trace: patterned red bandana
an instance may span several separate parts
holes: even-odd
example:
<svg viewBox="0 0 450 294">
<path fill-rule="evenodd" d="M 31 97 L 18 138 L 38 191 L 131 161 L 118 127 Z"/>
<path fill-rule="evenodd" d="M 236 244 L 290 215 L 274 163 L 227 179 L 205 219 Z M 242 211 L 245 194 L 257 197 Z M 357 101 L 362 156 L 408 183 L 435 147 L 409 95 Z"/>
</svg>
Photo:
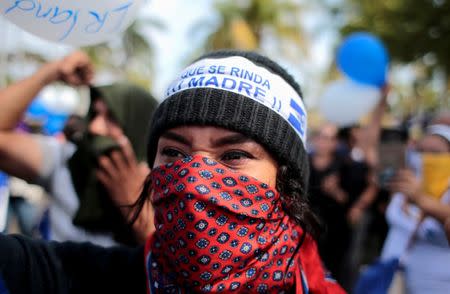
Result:
<svg viewBox="0 0 450 294">
<path fill-rule="evenodd" d="M 297 252 L 303 230 L 291 220 L 282 208 L 279 193 L 255 179 L 233 171 L 213 160 L 196 156 L 190 157 L 152 170 L 153 200 L 156 232 L 148 249 L 151 253 L 151 261 L 149 265 L 150 287 L 156 292 L 172 293 L 172 291 L 195 292 L 222 292 L 281 293 L 294 287 L 296 273 L 301 265 L 292 257 Z"/>
</svg>

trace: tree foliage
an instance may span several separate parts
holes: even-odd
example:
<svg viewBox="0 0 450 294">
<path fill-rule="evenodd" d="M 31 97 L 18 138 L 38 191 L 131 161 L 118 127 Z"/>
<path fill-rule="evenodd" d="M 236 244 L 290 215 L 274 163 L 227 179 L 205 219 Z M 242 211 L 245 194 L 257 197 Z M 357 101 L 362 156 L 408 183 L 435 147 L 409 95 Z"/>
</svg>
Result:
<svg viewBox="0 0 450 294">
<path fill-rule="evenodd" d="M 270 29 L 280 38 L 288 39 L 298 44 L 302 44 L 303 41 L 300 27 L 296 18 L 300 9 L 300 5 L 288 0 L 249 0 L 245 1 L 239 0 L 215 0 L 216 8 L 222 20 L 222 22 L 218 29 L 210 35 L 208 42 L 208 49 L 217 49 L 226 48 L 245 49 L 250 50 L 259 48 L 261 44 L 263 36 L 265 30 Z"/>
<path fill-rule="evenodd" d="M 118 38 L 116 38 L 113 42 L 103 43 L 95 46 L 87 47 L 85 49 L 98 70 L 108 72 L 123 79 L 129 80 L 146 88 L 150 87 L 153 74 L 153 46 L 149 41 L 142 33 L 142 29 L 147 26 L 154 27 L 163 30 L 164 26 L 156 20 L 146 19 L 138 19 Z"/>
<path fill-rule="evenodd" d="M 351 5 L 350 10 L 346 13 L 349 18 L 349 22 L 341 31 L 345 34 L 361 30 L 372 32 L 381 38 L 386 44 L 393 59 L 402 62 L 421 62 L 427 67 L 432 69 L 437 67 L 445 70 L 448 75 L 450 71 L 450 0 L 384 0 L 380 1 L 366 0 L 347 0 Z"/>
</svg>

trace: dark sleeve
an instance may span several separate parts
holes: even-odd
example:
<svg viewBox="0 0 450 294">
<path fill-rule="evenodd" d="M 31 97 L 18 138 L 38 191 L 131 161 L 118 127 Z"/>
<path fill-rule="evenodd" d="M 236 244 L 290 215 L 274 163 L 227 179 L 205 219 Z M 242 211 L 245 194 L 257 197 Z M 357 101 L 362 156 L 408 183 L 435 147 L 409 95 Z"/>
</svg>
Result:
<svg viewBox="0 0 450 294">
<path fill-rule="evenodd" d="M 10 294 L 22 293 L 51 294 L 68 294 L 67 280 L 62 270 L 62 264 L 54 253 L 47 244 L 35 241 L 19 236 L 9 236 L 0 234 L 0 276 L 4 282 L 6 287 Z"/>
<path fill-rule="evenodd" d="M 69 284 L 70 294 L 81 293 L 85 294 L 112 293 L 129 293 L 146 294 L 146 278 L 143 247 L 136 248 L 121 247 L 105 248 L 86 243 L 81 244 L 70 242 L 63 243 L 52 243 L 51 245 L 61 262 Z"/>
<path fill-rule="evenodd" d="M 8 236 L 0 234 L 0 276 L 4 281 L 10 294 L 23 293 L 47 294 L 110 293 L 146 293 L 146 286 L 144 260 L 142 248 L 135 249 L 118 247 L 106 249 L 87 243 L 78 244 L 69 242 L 61 243 L 48 243 L 19 236 Z"/>
</svg>

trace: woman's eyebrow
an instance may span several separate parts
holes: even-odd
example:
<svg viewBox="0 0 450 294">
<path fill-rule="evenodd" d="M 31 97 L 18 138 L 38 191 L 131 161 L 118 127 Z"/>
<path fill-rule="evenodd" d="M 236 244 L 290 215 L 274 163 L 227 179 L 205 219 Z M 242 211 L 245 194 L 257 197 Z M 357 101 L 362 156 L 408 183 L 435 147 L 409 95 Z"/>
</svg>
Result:
<svg viewBox="0 0 450 294">
<path fill-rule="evenodd" d="M 187 139 L 181 135 L 168 131 L 164 133 L 160 136 L 166 139 L 177 141 L 177 142 L 190 147 L 191 145 L 191 144 L 188 139 Z"/>
<path fill-rule="evenodd" d="M 241 134 L 233 134 L 218 139 L 213 142 L 212 145 L 214 148 L 221 147 L 228 145 L 239 144 L 251 142 L 255 142 L 253 140 L 246 136 Z"/>
</svg>

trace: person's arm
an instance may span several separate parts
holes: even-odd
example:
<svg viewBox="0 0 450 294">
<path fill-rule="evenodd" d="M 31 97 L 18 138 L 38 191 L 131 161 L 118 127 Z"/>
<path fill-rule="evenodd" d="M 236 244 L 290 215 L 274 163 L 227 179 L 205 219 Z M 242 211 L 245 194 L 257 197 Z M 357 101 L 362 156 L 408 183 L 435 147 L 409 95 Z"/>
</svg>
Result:
<svg viewBox="0 0 450 294">
<path fill-rule="evenodd" d="M 364 213 L 372 204 L 375 200 L 378 192 L 378 188 L 375 183 L 374 176 L 374 172 L 369 172 L 368 179 L 368 185 L 356 202 L 350 207 L 348 215 L 348 219 L 351 224 L 355 224 L 359 222 L 362 217 Z"/>
<path fill-rule="evenodd" d="M 68 242 L 62 243 L 47 243 L 43 241 L 34 240 L 21 236 L 8 236 L 0 234 L 0 274 L 10 294 L 32 293 L 41 294 L 116 293 L 146 293 L 146 280 L 143 248 L 132 249 L 123 247 L 111 248 L 104 248 L 87 243 L 80 244 Z"/>
<path fill-rule="evenodd" d="M 52 62 L 44 65 L 33 75 L 20 81 L 15 83 L 0 91 L 0 102 L 2 115 L 0 117 L 0 130 L 4 131 L 9 130 L 14 130 L 22 118 L 23 115 L 29 105 L 39 92 L 47 85 L 59 79 L 59 75 L 58 62 Z"/>
<path fill-rule="evenodd" d="M 58 65 L 56 61 L 45 65 L 33 75 L 6 88 L 0 91 L 0 169 L 14 176 L 27 180 L 31 180 L 37 177 L 40 171 L 43 160 L 43 155 L 38 144 L 30 135 L 15 133 L 14 130 L 22 118 L 23 115 L 29 105 L 39 92 L 48 84 L 58 79 Z"/>
<path fill-rule="evenodd" d="M 56 255 L 47 244 L 39 242 L 20 236 L 9 236 L 0 234 L 0 274 L 7 289 L 10 294 L 32 293 L 41 294 L 68 294 L 68 281 L 62 269 L 62 265 Z"/>
<path fill-rule="evenodd" d="M 92 78 L 93 73 L 91 64 L 88 57 L 83 52 L 76 52 L 63 59 L 48 63 L 43 66 L 33 75 L 25 79 L 15 83 L 0 91 L 0 169 L 10 174 L 26 180 L 31 180 L 37 177 L 42 166 L 44 155 L 38 144 L 31 135 L 25 134 L 16 134 L 14 130 L 20 121 L 26 110 L 36 95 L 47 85 L 58 80 L 64 81 L 71 85 L 79 85 L 89 83 Z"/>
<path fill-rule="evenodd" d="M 325 177 L 322 181 L 321 186 L 322 191 L 324 192 L 330 197 L 334 200 L 341 205 L 345 205 L 348 201 L 348 196 L 347 192 L 343 189 L 341 187 L 339 182 L 339 178 L 338 174 L 334 173 Z"/>
<path fill-rule="evenodd" d="M 146 294 L 146 286 L 147 282 L 146 277 L 144 250 L 143 246 L 135 248 L 121 247 L 105 248 L 88 243 L 77 243 L 71 242 L 57 243 L 53 242 L 50 246 L 60 261 L 69 284 L 69 293 L 95 294 L 102 293 L 127 293 Z"/>
<path fill-rule="evenodd" d="M 370 119 L 368 126 L 364 129 L 363 136 L 364 136 L 361 141 L 363 150 L 366 155 L 366 160 L 370 167 L 373 168 L 378 166 L 379 160 L 378 148 L 380 140 L 381 132 L 382 118 L 385 113 L 387 105 L 387 96 L 389 91 L 389 87 L 387 84 L 382 90 L 382 95 L 381 99 L 376 107 L 372 113 Z"/>
<path fill-rule="evenodd" d="M 415 204 L 422 210 L 424 214 L 435 218 L 444 225 L 446 220 L 450 215 L 450 205 L 445 204 L 425 194 L 422 190 L 422 186 L 420 180 L 416 178 L 412 171 L 408 170 L 400 170 L 389 186 L 392 191 L 399 192 L 405 195 L 406 198 L 411 202 Z"/>
<path fill-rule="evenodd" d="M 440 202 L 433 198 L 424 194 L 420 194 L 417 198 L 413 200 L 410 198 L 408 198 L 412 201 L 420 208 L 421 208 L 425 215 L 428 215 L 433 217 L 443 224 L 445 224 L 446 220 L 450 215 L 450 206 Z"/>
</svg>

